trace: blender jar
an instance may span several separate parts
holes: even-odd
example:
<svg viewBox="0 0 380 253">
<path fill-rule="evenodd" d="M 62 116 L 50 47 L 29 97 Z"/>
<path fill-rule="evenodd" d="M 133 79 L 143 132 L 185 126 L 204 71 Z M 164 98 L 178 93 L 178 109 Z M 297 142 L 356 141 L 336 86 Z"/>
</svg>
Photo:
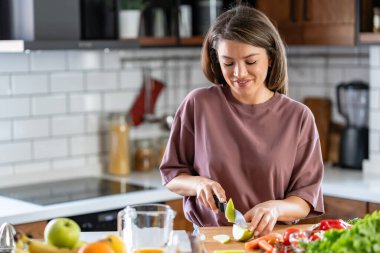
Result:
<svg viewBox="0 0 380 253">
<path fill-rule="evenodd" d="M 154 253 L 164 252 L 167 250 L 168 244 L 173 232 L 173 223 L 176 213 L 170 206 L 161 204 L 143 204 L 139 205 L 131 205 L 120 211 L 118 215 L 118 232 L 125 243 L 127 247 L 127 252 L 132 253 L 148 253 L 156 252 Z"/>
</svg>

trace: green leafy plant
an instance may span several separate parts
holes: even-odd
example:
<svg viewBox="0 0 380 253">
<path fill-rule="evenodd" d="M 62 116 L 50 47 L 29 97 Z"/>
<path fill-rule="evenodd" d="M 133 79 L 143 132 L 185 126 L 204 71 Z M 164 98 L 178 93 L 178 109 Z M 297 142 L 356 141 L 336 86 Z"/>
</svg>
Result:
<svg viewBox="0 0 380 253">
<path fill-rule="evenodd" d="M 367 253 L 380 252 L 380 212 L 376 211 L 371 214 L 367 214 L 364 218 L 355 220 L 353 227 L 351 229 L 337 230 L 332 229 L 325 232 L 324 235 L 325 238 L 321 240 L 312 242 L 307 245 L 306 249 L 306 253 Z"/>
<path fill-rule="evenodd" d="M 143 9 L 145 4 L 144 1 L 145 0 L 120 0 L 120 5 L 122 10 L 126 10 L 131 9 L 139 10 Z"/>
</svg>

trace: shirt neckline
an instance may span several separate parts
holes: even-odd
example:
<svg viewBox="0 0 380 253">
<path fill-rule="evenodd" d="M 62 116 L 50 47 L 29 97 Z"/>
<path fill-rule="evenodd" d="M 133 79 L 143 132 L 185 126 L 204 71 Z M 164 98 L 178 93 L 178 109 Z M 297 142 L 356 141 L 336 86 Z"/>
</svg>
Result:
<svg viewBox="0 0 380 253">
<path fill-rule="evenodd" d="M 274 95 L 266 101 L 262 103 L 256 104 L 244 104 L 242 103 L 234 97 L 228 85 L 222 85 L 222 89 L 228 101 L 243 110 L 251 111 L 254 110 L 264 110 L 271 107 L 274 103 L 280 99 L 281 95 L 280 93 L 274 91 Z"/>
</svg>

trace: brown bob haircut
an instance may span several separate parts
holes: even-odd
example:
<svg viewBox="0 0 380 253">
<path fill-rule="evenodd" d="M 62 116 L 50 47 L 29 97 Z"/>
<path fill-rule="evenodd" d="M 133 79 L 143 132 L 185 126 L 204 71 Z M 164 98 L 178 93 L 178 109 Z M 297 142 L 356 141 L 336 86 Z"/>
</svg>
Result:
<svg viewBox="0 0 380 253">
<path fill-rule="evenodd" d="M 269 67 L 268 74 L 266 78 L 266 87 L 272 91 L 278 92 L 283 94 L 287 94 L 288 77 L 287 72 L 287 66 L 285 46 L 276 28 L 264 14 L 254 8 L 242 5 L 239 5 L 221 14 L 211 26 L 204 40 L 202 50 L 201 62 L 203 72 L 208 80 L 215 84 L 227 84 L 222 74 L 221 68 L 218 60 L 217 53 L 218 42 L 223 39 L 237 41 L 265 49 L 272 66 Z"/>
</svg>

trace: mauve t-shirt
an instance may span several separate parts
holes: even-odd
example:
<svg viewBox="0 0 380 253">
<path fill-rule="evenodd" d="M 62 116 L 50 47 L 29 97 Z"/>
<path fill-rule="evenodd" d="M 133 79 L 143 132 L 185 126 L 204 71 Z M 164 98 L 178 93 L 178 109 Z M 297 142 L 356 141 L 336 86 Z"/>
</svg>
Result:
<svg viewBox="0 0 380 253">
<path fill-rule="evenodd" d="M 215 85 L 211 87 L 195 89 L 187 95 L 177 111 L 160 169 L 164 185 L 180 174 L 199 175 L 219 182 L 225 191 L 227 199 L 232 198 L 236 209 L 244 213 L 259 203 L 270 200 L 280 200 L 290 196 L 297 196 L 308 202 L 311 206 L 309 217 L 320 214 L 324 212 L 321 185 L 323 174 L 323 164 L 318 133 L 312 113 L 306 106 L 284 95 L 277 93 L 264 103 L 253 105 L 241 104 L 232 94 L 228 85 Z M 196 196 L 185 196 L 183 200 L 185 216 L 190 221 L 199 226 L 217 226 L 230 225 L 221 212 L 217 214 L 205 208 L 196 200 Z"/>
</svg>

